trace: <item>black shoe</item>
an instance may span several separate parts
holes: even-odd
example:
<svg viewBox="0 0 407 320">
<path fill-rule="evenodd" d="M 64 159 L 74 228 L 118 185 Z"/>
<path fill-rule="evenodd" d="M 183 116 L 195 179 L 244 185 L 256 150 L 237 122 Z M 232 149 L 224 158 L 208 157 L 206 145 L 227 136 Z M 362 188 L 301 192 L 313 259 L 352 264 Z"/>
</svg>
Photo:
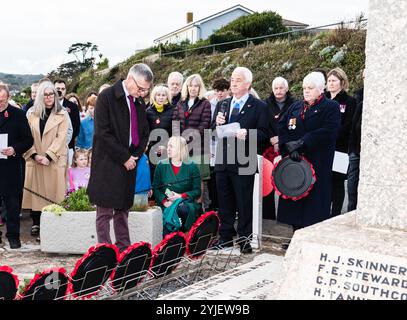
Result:
<svg viewBox="0 0 407 320">
<path fill-rule="evenodd" d="M 216 250 L 221 250 L 226 248 L 230 248 L 234 246 L 233 240 L 225 241 L 221 239 L 219 239 L 213 244 L 211 249 Z"/>
<path fill-rule="evenodd" d="M 21 248 L 21 243 L 19 239 L 9 239 L 10 250 L 11 249 L 16 249 Z"/>
<path fill-rule="evenodd" d="M 244 241 L 239 244 L 240 248 L 240 252 L 243 254 L 251 254 L 253 251 L 249 241 Z"/>
<path fill-rule="evenodd" d="M 287 250 L 290 244 L 290 240 L 289 242 L 283 243 L 282 242 L 281 247 L 283 250 Z"/>
<path fill-rule="evenodd" d="M 40 226 L 38 225 L 33 225 L 31 228 L 31 236 L 36 237 L 38 237 L 40 234 Z"/>
</svg>

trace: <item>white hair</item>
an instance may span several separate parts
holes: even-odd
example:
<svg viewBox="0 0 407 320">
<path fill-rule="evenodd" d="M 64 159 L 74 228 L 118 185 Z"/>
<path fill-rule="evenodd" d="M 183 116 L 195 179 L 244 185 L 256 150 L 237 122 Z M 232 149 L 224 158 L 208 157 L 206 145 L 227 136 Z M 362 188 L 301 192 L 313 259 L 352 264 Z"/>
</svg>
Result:
<svg viewBox="0 0 407 320">
<path fill-rule="evenodd" d="M 325 79 L 322 73 L 320 72 L 312 72 L 306 76 L 303 81 L 303 86 L 311 86 L 316 88 L 320 90 L 321 93 L 324 92 L 325 86 L 326 86 Z"/>
<path fill-rule="evenodd" d="M 174 71 L 169 74 L 167 82 L 169 82 L 171 78 L 175 78 L 179 80 L 178 82 L 182 85 L 184 80 L 184 78 L 182 74 L 180 72 Z"/>
<path fill-rule="evenodd" d="M 289 89 L 289 85 L 287 80 L 285 78 L 281 77 L 277 77 L 273 80 L 272 84 L 272 88 L 273 88 L 277 85 L 282 84 L 287 90 Z"/>
<path fill-rule="evenodd" d="M 248 83 L 252 83 L 253 79 L 253 75 L 251 71 L 248 68 L 244 67 L 236 67 L 233 72 L 237 72 L 242 73 L 247 84 Z"/>
</svg>

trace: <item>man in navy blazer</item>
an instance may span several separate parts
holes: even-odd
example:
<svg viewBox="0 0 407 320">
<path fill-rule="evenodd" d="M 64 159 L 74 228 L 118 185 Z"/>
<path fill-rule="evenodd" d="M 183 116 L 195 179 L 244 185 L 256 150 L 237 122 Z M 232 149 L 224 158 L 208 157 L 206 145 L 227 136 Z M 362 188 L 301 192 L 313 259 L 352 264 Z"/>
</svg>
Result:
<svg viewBox="0 0 407 320">
<path fill-rule="evenodd" d="M 219 141 L 216 154 L 215 171 L 219 202 L 219 213 L 221 224 L 219 233 L 220 237 L 217 244 L 217 248 L 233 246 L 233 237 L 236 233 L 234 226 L 237 210 L 238 214 L 237 232 L 241 253 L 251 253 L 252 249 L 249 242 L 252 232 L 254 175 L 257 171 L 257 150 L 258 144 L 270 138 L 267 109 L 265 103 L 249 94 L 252 81 L 252 73 L 248 68 L 238 67 L 233 72 L 231 78 L 231 91 L 233 96 L 218 103 L 214 112 L 215 117 L 210 128 L 215 129 L 219 126 L 236 122 L 240 124 L 240 129 L 236 132 L 235 137 L 223 138 Z"/>
<path fill-rule="evenodd" d="M 0 147 L 0 153 L 2 157 L 0 159 L 0 195 L 5 205 L 7 213 L 7 232 L 6 236 L 9 241 L 10 249 L 17 249 L 21 247 L 20 234 L 20 211 L 21 207 L 20 198 L 24 185 L 22 173 L 22 154 L 26 152 L 33 144 L 33 139 L 28 121 L 23 110 L 14 107 L 9 104 L 10 93 L 8 88 L 5 84 L 0 84 L 0 134 L 7 134 L 7 144 L 6 148 Z"/>
</svg>

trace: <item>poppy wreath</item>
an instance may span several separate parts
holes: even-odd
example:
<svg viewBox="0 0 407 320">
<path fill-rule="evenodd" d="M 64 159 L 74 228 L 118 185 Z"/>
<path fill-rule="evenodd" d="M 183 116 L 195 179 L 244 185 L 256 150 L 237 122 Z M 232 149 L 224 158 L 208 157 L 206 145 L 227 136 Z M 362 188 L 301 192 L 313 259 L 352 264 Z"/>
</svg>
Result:
<svg viewBox="0 0 407 320">
<path fill-rule="evenodd" d="M 312 175 L 312 182 L 306 191 L 301 195 L 296 197 L 288 196 L 282 193 L 277 187 L 275 182 L 274 171 L 278 166 L 281 162 L 288 158 L 288 157 L 282 159 L 276 163 L 273 170 L 272 179 L 272 184 L 273 188 L 277 194 L 279 196 L 287 200 L 297 201 L 307 197 L 313 189 L 314 185 L 317 180 L 315 170 L 313 166 L 309 160 L 303 156 L 300 156 L 301 160 L 305 161 L 310 167 Z"/>
<path fill-rule="evenodd" d="M 109 248 L 114 250 L 116 259 L 116 264 L 119 257 L 119 252 L 118 248 L 114 245 L 112 244 L 102 243 L 89 248 L 87 252 L 78 260 L 73 270 L 70 275 L 70 280 L 68 286 L 67 293 L 73 295 L 71 296 L 75 298 L 79 296 L 75 293 L 73 279 L 77 274 L 81 266 L 88 258 L 92 256 L 98 251 L 102 248 Z M 82 299 L 88 299 L 97 294 L 99 290 L 95 290 L 95 291 L 82 297 Z M 103 285 L 101 284 L 100 288 Z"/>
</svg>

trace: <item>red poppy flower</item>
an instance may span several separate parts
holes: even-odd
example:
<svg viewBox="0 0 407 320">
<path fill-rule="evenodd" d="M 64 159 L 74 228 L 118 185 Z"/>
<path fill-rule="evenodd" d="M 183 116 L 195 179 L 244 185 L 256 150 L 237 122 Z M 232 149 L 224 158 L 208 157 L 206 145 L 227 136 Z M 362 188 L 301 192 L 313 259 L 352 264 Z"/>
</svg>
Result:
<svg viewBox="0 0 407 320">
<path fill-rule="evenodd" d="M 187 110 L 185 113 L 185 118 L 187 118 L 191 115 L 190 114 Z"/>
<path fill-rule="evenodd" d="M 8 111 L 5 111 L 4 116 L 6 118 L 10 117 L 9 116 Z"/>
</svg>

